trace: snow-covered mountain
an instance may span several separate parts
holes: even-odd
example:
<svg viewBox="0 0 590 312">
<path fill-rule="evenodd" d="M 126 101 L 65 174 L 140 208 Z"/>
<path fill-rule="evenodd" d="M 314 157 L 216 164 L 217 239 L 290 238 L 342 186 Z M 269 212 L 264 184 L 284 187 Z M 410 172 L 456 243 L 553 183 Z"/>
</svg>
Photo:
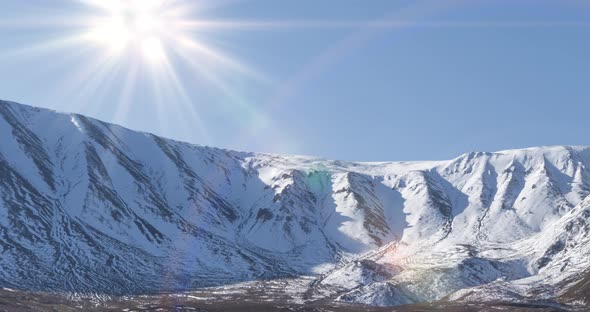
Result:
<svg viewBox="0 0 590 312">
<path fill-rule="evenodd" d="M 0 101 L 0 287 L 34 290 L 119 294 L 151 293 L 276 278 L 310 276 L 315 280 L 306 289 L 303 300 L 323 299 L 377 305 L 391 305 L 438 300 L 557 300 L 580 303 L 588 292 L 590 239 L 590 147 L 545 147 L 487 153 L 468 153 L 450 161 L 361 163 L 325 160 L 311 157 L 272 155 L 230 151 L 178 142 L 131 130 L 75 114 L 66 114 Z"/>
</svg>

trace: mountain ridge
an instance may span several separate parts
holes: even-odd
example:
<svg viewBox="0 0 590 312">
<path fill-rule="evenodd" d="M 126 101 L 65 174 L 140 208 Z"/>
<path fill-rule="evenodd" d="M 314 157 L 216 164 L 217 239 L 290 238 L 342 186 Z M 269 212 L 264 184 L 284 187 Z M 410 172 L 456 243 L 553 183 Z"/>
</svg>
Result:
<svg viewBox="0 0 590 312">
<path fill-rule="evenodd" d="M 28 108 L 34 110 L 40 110 L 62 115 L 75 116 L 82 116 L 100 123 L 118 127 L 128 131 L 159 137 L 168 141 L 173 141 L 179 143 L 204 147 L 237 153 L 264 155 L 281 157 L 306 158 L 315 160 L 332 161 L 345 163 L 368 164 L 410 163 L 439 162 L 451 161 L 471 154 L 498 154 L 525 151 L 529 151 L 549 149 L 557 149 L 562 148 L 578 150 L 590 149 L 590 145 L 551 145 L 531 146 L 516 148 L 511 148 L 493 151 L 474 150 L 460 154 L 454 158 L 448 159 L 399 160 L 352 160 L 334 159 L 327 157 L 317 155 L 295 154 L 267 152 L 256 152 L 236 149 L 229 147 L 220 147 L 179 140 L 160 135 L 149 131 L 135 129 L 112 122 L 106 121 L 99 118 L 89 116 L 82 114 L 26 104 L 21 103 L 17 101 L 7 100 L 0 99 L 0 103 L 4 105 L 11 105 Z"/>
<path fill-rule="evenodd" d="M 233 151 L 170 140 L 76 114 L 66 114 L 0 100 L 0 253 L 0 287 L 40 291 L 72 291 L 119 295 L 175 291 L 269 279 L 290 278 L 302 289 L 299 300 L 328 300 L 376 305 L 392 305 L 448 299 L 469 300 L 465 293 L 488 292 L 490 301 L 507 292 L 518 294 L 509 300 L 532 300 L 527 291 L 539 288 L 539 279 L 559 285 L 590 267 L 579 255 L 586 253 L 584 235 L 564 236 L 576 223 L 579 233 L 585 233 L 586 198 L 590 193 L 590 147 L 576 146 L 536 147 L 516 150 L 465 153 L 451 160 L 406 162 L 350 162 L 311 157 Z M 543 288 L 544 297 L 558 300 L 562 294 L 556 287 Z M 298 279 L 311 277 L 315 282 L 299 284 Z"/>
</svg>

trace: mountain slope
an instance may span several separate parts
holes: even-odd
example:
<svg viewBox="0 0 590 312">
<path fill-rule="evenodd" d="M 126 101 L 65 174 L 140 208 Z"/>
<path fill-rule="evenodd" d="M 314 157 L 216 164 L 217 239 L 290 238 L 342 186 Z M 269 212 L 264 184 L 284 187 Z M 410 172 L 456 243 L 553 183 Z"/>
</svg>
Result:
<svg viewBox="0 0 590 312">
<path fill-rule="evenodd" d="M 123 294 L 170 291 L 255 280 L 312 275 L 317 279 L 306 290 L 305 300 L 324 299 L 381 305 L 388 305 L 437 300 L 459 291 L 453 298 L 464 299 L 466 290 L 481 287 L 500 290 L 499 284 L 531 289 L 542 279 L 561 286 L 565 279 L 554 278 L 565 260 L 585 253 L 585 232 L 571 235 L 573 229 L 585 229 L 584 200 L 590 193 L 590 147 L 547 147 L 486 153 L 468 153 L 450 161 L 367 163 L 340 162 L 308 157 L 244 153 L 186 144 L 134 131 L 76 114 L 64 114 L 8 102 L 0 103 L 0 286 L 30 290 Z M 581 260 L 563 269 L 568 277 L 588 269 L 588 264 Z M 551 298 L 561 295 L 557 292 L 543 291 Z"/>
</svg>

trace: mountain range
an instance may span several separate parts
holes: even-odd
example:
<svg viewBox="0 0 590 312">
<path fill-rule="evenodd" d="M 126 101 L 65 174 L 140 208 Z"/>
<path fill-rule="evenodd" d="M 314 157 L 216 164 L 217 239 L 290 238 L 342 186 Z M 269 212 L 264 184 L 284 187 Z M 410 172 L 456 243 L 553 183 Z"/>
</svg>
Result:
<svg viewBox="0 0 590 312">
<path fill-rule="evenodd" d="M 346 162 L 311 157 L 239 152 L 185 143 L 135 131 L 80 115 L 63 113 L 0 100 L 0 288 L 41 292 L 95 294 L 114 296 L 182 292 L 212 287 L 227 287 L 281 281 L 281 290 L 290 293 L 290 300 L 303 303 L 318 301 L 383 306 L 393 306 L 434 301 L 543 303 L 548 305 L 578 307 L 590 304 L 590 147 L 576 146 L 539 147 L 495 152 L 471 152 L 447 161 L 392 162 Z"/>
</svg>

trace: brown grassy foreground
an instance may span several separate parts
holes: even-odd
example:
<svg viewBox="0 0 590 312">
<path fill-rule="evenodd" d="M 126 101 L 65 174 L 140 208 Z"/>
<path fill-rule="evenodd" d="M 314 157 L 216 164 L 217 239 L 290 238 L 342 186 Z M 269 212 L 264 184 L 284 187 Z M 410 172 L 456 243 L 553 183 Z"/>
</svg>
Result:
<svg viewBox="0 0 590 312">
<path fill-rule="evenodd" d="M 254 298 L 246 299 L 241 297 L 238 302 L 227 298 L 222 300 L 218 299 L 204 300 L 184 295 L 159 295 L 99 300 L 87 298 L 83 299 L 74 299 L 56 294 L 40 293 L 22 291 L 0 290 L 0 311 L 15 312 L 25 312 L 34 311 L 39 312 L 118 311 L 176 311 L 219 312 L 223 311 L 234 312 L 268 312 L 273 311 L 332 312 L 365 311 L 369 312 L 394 311 L 402 312 L 411 311 L 446 311 L 451 312 L 510 311 L 520 312 L 531 311 L 570 311 L 565 309 L 538 305 L 524 305 L 505 303 L 467 304 L 447 303 L 419 304 L 388 308 L 371 307 L 354 305 L 324 304 L 319 303 L 306 305 L 276 302 L 264 302 Z"/>
</svg>

